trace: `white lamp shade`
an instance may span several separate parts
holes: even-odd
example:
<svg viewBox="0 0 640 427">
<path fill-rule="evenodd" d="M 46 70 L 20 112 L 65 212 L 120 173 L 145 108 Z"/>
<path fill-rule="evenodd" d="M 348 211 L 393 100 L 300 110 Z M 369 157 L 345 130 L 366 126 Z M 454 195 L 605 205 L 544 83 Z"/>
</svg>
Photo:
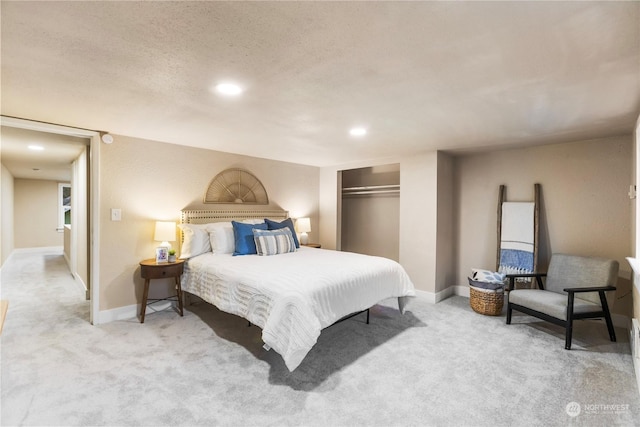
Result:
<svg viewBox="0 0 640 427">
<path fill-rule="evenodd" d="M 298 218 L 296 222 L 296 228 L 298 232 L 302 233 L 306 233 L 311 231 L 310 220 L 310 218 Z"/>
<path fill-rule="evenodd" d="M 299 235 L 300 244 L 305 245 L 308 243 L 308 235 L 307 233 L 311 231 L 310 218 L 302 217 L 304 218 L 298 218 L 296 222 L 296 228 L 300 236 Z"/>
<path fill-rule="evenodd" d="M 157 221 L 155 228 L 154 240 L 164 242 L 176 241 L 176 222 L 166 221 Z"/>
</svg>

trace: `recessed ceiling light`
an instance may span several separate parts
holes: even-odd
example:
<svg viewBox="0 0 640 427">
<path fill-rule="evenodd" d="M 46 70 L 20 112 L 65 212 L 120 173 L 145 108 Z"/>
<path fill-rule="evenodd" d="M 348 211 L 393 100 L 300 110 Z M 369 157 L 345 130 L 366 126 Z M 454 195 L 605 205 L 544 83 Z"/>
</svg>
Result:
<svg viewBox="0 0 640 427">
<path fill-rule="evenodd" d="M 40 151 L 44 150 L 44 147 L 37 145 L 30 145 L 29 144 L 28 149 L 35 151 Z"/>
<path fill-rule="evenodd" d="M 355 136 L 363 136 L 367 134 L 367 130 L 365 128 L 359 127 L 355 127 L 357 128 L 353 128 L 349 131 L 350 135 Z"/>
<path fill-rule="evenodd" d="M 235 96 L 240 95 L 243 91 L 243 89 L 239 86 L 235 84 L 231 83 L 221 83 L 216 86 L 215 89 L 219 94 L 227 96 Z"/>
</svg>

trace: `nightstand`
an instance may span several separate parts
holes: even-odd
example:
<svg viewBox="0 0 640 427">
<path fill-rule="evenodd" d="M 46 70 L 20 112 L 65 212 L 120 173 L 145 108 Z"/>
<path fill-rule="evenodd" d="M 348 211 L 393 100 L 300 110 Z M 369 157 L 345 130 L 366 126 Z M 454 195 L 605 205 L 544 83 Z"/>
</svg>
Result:
<svg viewBox="0 0 640 427">
<path fill-rule="evenodd" d="M 315 248 L 321 248 L 321 244 L 315 243 L 309 243 L 305 244 L 301 244 L 301 246 L 303 246 Z"/>
<path fill-rule="evenodd" d="M 172 300 L 173 297 L 158 299 L 153 299 L 148 302 L 149 285 L 151 279 L 157 279 L 174 277 L 176 285 L 178 307 L 180 316 L 183 316 L 183 311 L 182 294 L 180 281 L 180 277 L 183 272 L 184 264 L 184 260 L 178 259 L 177 261 L 169 263 L 156 263 L 156 259 L 148 259 L 140 262 L 141 270 L 141 276 L 145 279 L 143 297 L 141 307 L 140 322 L 144 324 L 146 309 L 147 305 L 156 302 L 166 300 Z"/>
</svg>

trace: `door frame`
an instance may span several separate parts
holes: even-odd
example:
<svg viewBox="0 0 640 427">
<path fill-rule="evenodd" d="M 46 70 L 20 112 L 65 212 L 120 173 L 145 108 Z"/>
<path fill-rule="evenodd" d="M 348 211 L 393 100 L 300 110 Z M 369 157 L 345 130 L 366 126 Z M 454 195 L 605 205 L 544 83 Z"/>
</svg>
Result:
<svg viewBox="0 0 640 427">
<path fill-rule="evenodd" d="M 99 309 L 100 245 L 100 223 L 99 192 L 100 186 L 99 163 L 101 136 L 99 131 L 78 128 L 5 116 L 0 116 L 0 125 L 4 126 L 85 138 L 90 139 L 90 147 L 88 164 L 90 169 L 89 204 L 88 220 L 89 224 L 89 249 L 88 264 L 90 311 L 90 322 L 94 325 L 99 324 Z"/>
</svg>

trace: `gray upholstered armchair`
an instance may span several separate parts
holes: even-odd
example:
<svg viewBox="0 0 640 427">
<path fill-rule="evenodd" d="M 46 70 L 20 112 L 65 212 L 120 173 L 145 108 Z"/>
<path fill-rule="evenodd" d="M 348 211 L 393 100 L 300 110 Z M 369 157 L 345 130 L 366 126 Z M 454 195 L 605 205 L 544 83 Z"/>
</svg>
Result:
<svg viewBox="0 0 640 427">
<path fill-rule="evenodd" d="M 611 341 L 616 341 L 613 325 L 605 293 L 613 297 L 618 274 L 619 265 L 618 261 L 599 258 L 575 256 L 562 254 L 553 254 L 547 274 L 514 274 L 506 275 L 509 279 L 509 289 L 506 324 L 511 324 L 512 310 L 516 310 L 542 319 L 564 327 L 566 331 L 565 349 L 571 349 L 573 321 L 578 319 L 595 318 L 604 318 L 606 322 Z M 520 277 L 530 277 L 535 279 L 539 289 L 514 289 L 515 279 Z M 546 275 L 545 285 L 542 280 Z"/>
</svg>

